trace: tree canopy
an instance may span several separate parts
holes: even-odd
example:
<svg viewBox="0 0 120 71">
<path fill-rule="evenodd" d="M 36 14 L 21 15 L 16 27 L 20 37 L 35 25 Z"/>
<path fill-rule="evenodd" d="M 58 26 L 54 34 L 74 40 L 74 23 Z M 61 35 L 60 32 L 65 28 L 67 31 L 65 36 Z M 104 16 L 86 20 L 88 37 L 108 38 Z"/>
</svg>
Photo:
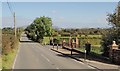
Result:
<svg viewBox="0 0 120 71">
<path fill-rule="evenodd" d="M 36 18 L 31 25 L 29 25 L 26 29 L 26 30 L 29 34 L 29 38 L 30 37 L 34 40 L 41 42 L 44 36 L 51 36 L 52 34 L 52 22 L 51 18 L 43 16 L 43 17 Z"/>
<path fill-rule="evenodd" d="M 120 45 L 120 7 L 119 3 L 118 3 L 117 7 L 113 13 L 106 15 L 108 16 L 107 20 L 109 23 L 110 24 L 113 26 L 109 32 L 104 36 L 102 40 L 103 42 L 102 41 L 103 51 L 104 51 L 103 55 L 108 56 L 109 54 L 109 50 L 111 48 L 107 46 L 112 45 L 112 41 L 116 41 L 117 44 Z"/>
</svg>

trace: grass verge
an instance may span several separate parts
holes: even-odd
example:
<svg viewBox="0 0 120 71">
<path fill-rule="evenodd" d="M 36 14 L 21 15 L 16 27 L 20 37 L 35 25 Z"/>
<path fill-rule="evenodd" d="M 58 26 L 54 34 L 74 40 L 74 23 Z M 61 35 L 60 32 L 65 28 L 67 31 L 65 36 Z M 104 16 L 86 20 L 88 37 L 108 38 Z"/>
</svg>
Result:
<svg viewBox="0 0 120 71">
<path fill-rule="evenodd" d="M 2 57 L 2 68 L 5 69 L 11 69 L 13 65 L 13 64 L 17 51 L 18 48 L 14 49 L 9 53 L 10 54 L 4 55 Z"/>
<path fill-rule="evenodd" d="M 2 69 L 2 58 L 0 53 L 0 69 Z"/>
</svg>

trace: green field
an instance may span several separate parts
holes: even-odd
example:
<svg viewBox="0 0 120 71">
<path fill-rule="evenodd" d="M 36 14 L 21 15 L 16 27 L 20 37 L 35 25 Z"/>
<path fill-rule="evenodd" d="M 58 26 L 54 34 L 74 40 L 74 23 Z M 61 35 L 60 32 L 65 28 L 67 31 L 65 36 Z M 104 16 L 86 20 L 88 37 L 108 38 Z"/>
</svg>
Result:
<svg viewBox="0 0 120 71">
<path fill-rule="evenodd" d="M 102 48 L 99 46 L 91 46 L 91 52 L 98 54 L 102 54 L 102 50 L 101 52 Z M 78 50 L 82 52 L 86 51 L 85 50 L 85 46 L 84 48 L 83 46 L 79 48 L 75 48 Z"/>
<path fill-rule="evenodd" d="M 86 35 L 81 35 L 81 38 L 80 36 L 78 37 L 80 46 L 82 46 L 88 41 L 92 44 L 90 45 L 99 46 L 101 45 L 101 41 L 102 35 L 92 35 L 84 36 Z M 63 41 L 61 40 L 65 39 L 67 43 L 69 41 L 69 37 L 67 36 L 62 36 L 60 37 L 59 38 L 60 38 L 59 41 Z M 43 42 L 43 44 L 47 43 L 48 45 L 50 41 L 49 38 L 49 37 L 44 37 Z M 77 38 L 73 36 L 72 39 L 73 39 Z M 58 37 L 54 37 L 54 38 L 58 38 Z"/>
<path fill-rule="evenodd" d="M 92 49 L 91 47 L 91 52 L 98 53 L 96 54 L 101 54 L 102 53 L 101 50 L 103 50 L 99 47 L 101 47 L 101 41 L 102 35 L 89 35 L 86 37 L 85 35 L 81 35 L 81 38 L 80 36 L 78 37 L 80 46 L 79 48 L 76 48 L 82 52 L 84 52 L 84 50 L 85 50 L 83 46 L 84 46 L 87 41 L 89 41 L 91 43 Z M 64 39 L 65 39 L 67 43 L 69 41 L 69 37 L 67 36 L 58 37 L 61 39 L 58 40 L 61 41 Z M 49 41 L 50 43 L 49 37 L 44 37 L 43 42 L 43 44 L 46 44 L 44 43 L 49 44 Z M 72 37 L 72 39 L 75 39 L 77 37 Z M 57 37 L 55 37 L 53 38 L 59 38 Z"/>
</svg>

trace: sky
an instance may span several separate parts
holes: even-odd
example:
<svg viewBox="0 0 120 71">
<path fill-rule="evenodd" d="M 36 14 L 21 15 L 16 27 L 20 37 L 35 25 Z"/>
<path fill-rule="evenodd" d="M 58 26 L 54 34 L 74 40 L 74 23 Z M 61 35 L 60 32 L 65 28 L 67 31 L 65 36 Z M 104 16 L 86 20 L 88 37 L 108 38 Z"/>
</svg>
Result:
<svg viewBox="0 0 120 71">
<path fill-rule="evenodd" d="M 55 26 L 61 28 L 106 28 L 111 27 L 106 20 L 107 16 L 108 13 L 112 13 L 114 12 L 117 5 L 117 2 L 9 2 L 9 4 L 11 8 L 16 14 L 16 21 L 17 27 L 24 26 L 26 26 L 32 23 L 35 18 L 42 16 L 44 16 L 52 18 L 53 26 Z M 7 2 L 2 2 L 2 27 L 13 27 L 13 17 L 9 9 Z"/>
</svg>

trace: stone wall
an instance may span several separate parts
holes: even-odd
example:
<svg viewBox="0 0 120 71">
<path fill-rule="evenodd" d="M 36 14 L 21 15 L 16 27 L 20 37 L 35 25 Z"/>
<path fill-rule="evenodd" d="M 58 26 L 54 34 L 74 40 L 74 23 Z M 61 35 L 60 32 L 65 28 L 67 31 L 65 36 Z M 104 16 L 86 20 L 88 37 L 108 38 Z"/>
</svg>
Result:
<svg viewBox="0 0 120 71">
<path fill-rule="evenodd" d="M 112 49 L 111 54 L 110 52 L 110 57 L 113 62 L 119 64 L 120 64 L 120 49 Z"/>
</svg>

